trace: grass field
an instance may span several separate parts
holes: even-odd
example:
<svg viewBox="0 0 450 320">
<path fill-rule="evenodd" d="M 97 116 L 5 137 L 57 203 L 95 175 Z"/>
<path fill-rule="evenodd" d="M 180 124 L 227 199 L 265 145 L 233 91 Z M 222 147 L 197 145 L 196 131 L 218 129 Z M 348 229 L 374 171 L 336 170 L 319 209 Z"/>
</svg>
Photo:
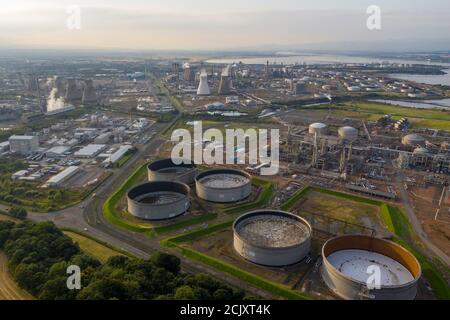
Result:
<svg viewBox="0 0 450 320">
<path fill-rule="evenodd" d="M 371 102 L 346 102 L 348 103 L 336 104 L 332 104 L 331 107 L 333 111 L 337 116 L 342 117 L 360 118 L 366 120 L 376 120 L 386 114 L 391 114 L 395 120 L 403 117 L 407 117 L 411 123 L 413 127 L 420 128 L 431 128 L 447 130 L 450 128 L 450 112 L 431 109 L 419 109 L 396 106 L 386 104 Z"/>
<path fill-rule="evenodd" d="M 258 178 L 253 178 L 252 183 L 257 186 L 261 188 L 261 191 L 258 197 L 255 201 L 238 206 L 227 208 L 224 211 L 225 213 L 230 214 L 234 214 L 243 213 L 255 209 L 262 208 L 270 201 L 273 196 L 274 192 L 274 188 L 273 183 L 267 180 L 262 179 Z"/>
<path fill-rule="evenodd" d="M 16 222 L 21 221 L 13 217 L 7 215 L 1 212 L 0 213 L 0 221 L 9 221 Z"/>
<path fill-rule="evenodd" d="M 63 231 L 64 234 L 70 237 L 73 241 L 78 243 L 82 251 L 91 256 L 99 260 L 100 262 L 105 263 L 110 257 L 119 255 L 123 256 L 124 254 L 111 248 L 111 247 L 105 245 L 90 238 L 75 232 L 71 231 Z"/>
<path fill-rule="evenodd" d="M 34 299 L 30 294 L 18 287 L 8 270 L 8 261 L 6 255 L 2 252 L 0 252 L 0 300 L 30 300 Z"/>
</svg>

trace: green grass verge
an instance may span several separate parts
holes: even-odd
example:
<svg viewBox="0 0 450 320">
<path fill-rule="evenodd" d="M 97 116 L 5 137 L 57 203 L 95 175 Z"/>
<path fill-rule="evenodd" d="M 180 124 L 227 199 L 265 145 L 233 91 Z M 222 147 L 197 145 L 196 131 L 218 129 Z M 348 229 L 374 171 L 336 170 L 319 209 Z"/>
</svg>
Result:
<svg viewBox="0 0 450 320">
<path fill-rule="evenodd" d="M 270 181 L 258 178 L 253 178 L 252 183 L 257 186 L 261 187 L 262 189 L 257 199 L 253 202 L 225 209 L 223 211 L 228 214 L 236 214 L 264 207 L 271 199 L 274 193 L 274 184 Z"/>
<path fill-rule="evenodd" d="M 203 236 L 208 235 L 227 228 L 232 226 L 234 220 L 230 220 L 225 222 L 214 225 L 207 228 L 200 229 L 196 230 L 180 235 L 170 238 L 166 239 L 161 242 L 164 245 L 169 245 L 170 247 L 170 243 L 176 244 L 180 244 L 184 242 L 192 241 Z"/>
<path fill-rule="evenodd" d="M 311 187 L 307 186 L 297 191 L 284 203 L 280 206 L 280 209 L 286 211 L 292 209 L 295 205 L 307 192 L 311 190 Z"/>
<path fill-rule="evenodd" d="M 61 228 L 61 231 L 65 232 L 69 232 L 80 236 L 88 239 L 99 244 L 100 245 L 106 247 L 111 250 L 116 252 L 121 255 L 127 256 L 131 258 L 136 258 L 134 255 L 124 250 L 118 248 L 104 241 L 98 239 L 90 235 L 72 228 Z"/>
<path fill-rule="evenodd" d="M 193 218 L 188 220 L 182 221 L 165 226 L 157 227 L 153 229 L 156 234 L 164 234 L 183 228 L 188 227 L 192 225 L 202 223 L 213 220 L 217 217 L 217 213 L 209 213 L 211 214 L 206 214 L 199 216 Z"/>
<path fill-rule="evenodd" d="M 302 294 L 287 287 L 267 280 L 259 276 L 252 274 L 220 260 L 182 246 L 178 246 L 184 256 L 190 259 L 210 266 L 217 270 L 227 273 L 259 288 L 267 291 L 277 296 L 292 300 L 305 300 L 309 298 L 306 295 Z"/>
<path fill-rule="evenodd" d="M 149 230 L 153 227 L 149 226 L 139 225 L 126 221 L 120 217 L 116 209 L 116 206 L 120 200 L 129 189 L 134 185 L 135 185 L 140 178 L 146 171 L 146 166 L 145 164 L 140 167 L 118 188 L 104 203 L 102 207 L 104 218 L 110 223 L 115 226 L 126 229 L 130 231 L 137 232 L 144 232 Z"/>
</svg>

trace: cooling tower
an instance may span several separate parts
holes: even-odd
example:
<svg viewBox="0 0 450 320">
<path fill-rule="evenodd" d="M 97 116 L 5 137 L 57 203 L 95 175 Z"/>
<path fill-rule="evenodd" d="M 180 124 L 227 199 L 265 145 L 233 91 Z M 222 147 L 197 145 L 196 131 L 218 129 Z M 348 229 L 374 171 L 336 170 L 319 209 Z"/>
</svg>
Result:
<svg viewBox="0 0 450 320">
<path fill-rule="evenodd" d="M 229 72 L 229 68 L 231 67 L 227 66 L 222 72 L 220 81 L 219 86 L 218 94 L 221 95 L 226 95 L 230 94 L 231 84 L 231 82 Z"/>
<path fill-rule="evenodd" d="M 208 85 L 208 79 L 207 74 L 205 70 L 203 70 L 200 75 L 200 81 L 197 92 L 197 95 L 210 95 L 210 89 Z"/>
<path fill-rule="evenodd" d="M 78 101 L 81 100 L 82 97 L 82 93 L 79 87 L 78 87 L 75 79 L 68 79 L 68 84 L 66 94 L 66 100 L 70 102 Z"/>
<path fill-rule="evenodd" d="M 61 96 L 63 94 L 64 90 L 64 82 L 62 78 L 58 76 L 55 76 L 54 81 L 54 85 L 57 90 L 58 94 L 58 96 Z"/>
<path fill-rule="evenodd" d="M 192 82 L 195 81 L 195 74 L 194 70 L 189 64 L 185 64 L 183 67 L 184 69 L 183 73 L 183 77 L 184 81 Z"/>
<path fill-rule="evenodd" d="M 84 84 L 84 88 L 83 92 L 82 101 L 83 104 L 93 104 L 97 102 L 97 97 L 94 86 L 93 85 L 93 80 L 85 80 Z"/>
</svg>

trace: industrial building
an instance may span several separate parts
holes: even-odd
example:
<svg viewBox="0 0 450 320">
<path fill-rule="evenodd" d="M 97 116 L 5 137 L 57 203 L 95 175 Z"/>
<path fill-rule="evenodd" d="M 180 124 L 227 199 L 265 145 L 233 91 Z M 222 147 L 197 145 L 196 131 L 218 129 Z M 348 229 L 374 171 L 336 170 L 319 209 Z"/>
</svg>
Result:
<svg viewBox="0 0 450 320">
<path fill-rule="evenodd" d="M 132 215 L 138 218 L 148 220 L 161 220 L 173 218 L 187 212 L 190 206 L 190 188 L 185 184 L 179 182 L 163 181 L 153 181 L 138 185 L 129 190 L 127 194 L 128 212 Z"/>
<path fill-rule="evenodd" d="M 39 146 L 39 140 L 37 136 L 19 135 L 14 135 L 10 137 L 9 138 L 10 151 L 13 153 L 17 153 L 23 155 L 29 155 L 38 150 Z"/>
<path fill-rule="evenodd" d="M 411 300 L 415 298 L 417 291 L 417 283 L 421 275 L 421 267 L 414 255 L 399 245 L 393 242 L 373 237 L 362 235 L 345 235 L 328 240 L 322 247 L 322 277 L 327 286 L 339 297 L 350 300 L 361 299 L 390 300 Z M 367 282 L 371 273 L 367 273 L 369 267 L 377 267 L 380 271 L 379 288 L 369 287 Z"/>
<path fill-rule="evenodd" d="M 195 164 L 184 164 L 186 163 L 176 164 L 174 163 L 170 157 L 166 159 L 158 160 L 149 164 L 147 168 L 148 170 L 148 181 L 157 181 L 161 180 L 170 181 L 176 181 L 184 183 L 189 184 L 193 183 L 197 174 L 197 169 Z"/>
<path fill-rule="evenodd" d="M 197 195 L 202 199 L 213 202 L 223 203 L 227 203 L 240 201 L 248 197 L 251 193 L 252 189 L 251 176 L 247 173 L 243 171 L 231 169 L 214 169 L 206 171 L 199 174 L 195 177 L 195 182 Z"/>
<path fill-rule="evenodd" d="M 96 156 L 101 152 L 107 147 L 105 144 L 88 144 L 88 145 L 82 148 L 74 153 L 74 156 L 80 158 L 92 158 Z"/>
<path fill-rule="evenodd" d="M 77 166 L 70 166 L 65 169 L 48 180 L 45 185 L 50 187 L 54 187 L 58 186 L 65 181 L 74 175 L 79 171 L 79 167 Z"/>
<path fill-rule="evenodd" d="M 247 260 L 261 265 L 277 267 L 291 265 L 297 263 L 305 258 L 310 253 L 312 230 L 310 225 L 305 219 L 287 212 L 274 210 L 257 210 L 245 214 L 236 219 L 233 225 L 233 245 L 237 253 Z"/>
</svg>

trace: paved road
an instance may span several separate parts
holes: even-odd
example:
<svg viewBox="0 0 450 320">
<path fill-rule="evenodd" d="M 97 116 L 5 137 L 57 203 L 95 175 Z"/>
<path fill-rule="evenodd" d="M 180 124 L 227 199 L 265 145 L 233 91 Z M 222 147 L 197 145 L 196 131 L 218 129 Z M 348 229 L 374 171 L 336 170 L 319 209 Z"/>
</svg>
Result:
<svg viewBox="0 0 450 320">
<path fill-rule="evenodd" d="M 419 220 L 418 220 L 410 201 L 408 193 L 404 186 L 405 177 L 404 177 L 403 173 L 399 172 L 397 174 L 397 184 L 400 191 L 400 198 L 402 202 L 415 233 L 417 234 L 422 242 L 437 256 L 445 263 L 450 266 L 450 259 L 448 255 L 447 255 L 430 241 L 423 229 Z"/>
</svg>

